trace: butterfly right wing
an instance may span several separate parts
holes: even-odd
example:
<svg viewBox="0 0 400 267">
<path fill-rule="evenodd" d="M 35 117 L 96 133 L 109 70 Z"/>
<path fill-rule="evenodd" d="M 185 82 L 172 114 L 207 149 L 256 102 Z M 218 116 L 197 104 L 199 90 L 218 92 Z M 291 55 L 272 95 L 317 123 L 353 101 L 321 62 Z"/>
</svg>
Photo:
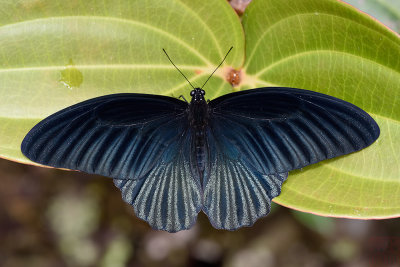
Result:
<svg viewBox="0 0 400 267">
<path fill-rule="evenodd" d="M 226 140 L 231 146 L 235 146 L 240 152 L 241 157 L 258 170 L 266 174 L 287 172 L 295 169 L 299 169 L 311 164 L 324 160 L 358 151 L 372 144 L 378 137 L 380 133 L 379 127 L 373 119 L 364 111 L 352 104 L 334 97 L 311 91 L 293 88 L 260 88 L 228 94 L 213 100 L 209 103 L 213 120 L 219 122 L 213 124 L 213 128 L 222 134 L 217 138 Z"/>
<path fill-rule="evenodd" d="M 233 230 L 239 227 L 250 225 L 260 217 L 268 213 L 272 198 L 279 195 L 283 181 L 287 178 L 287 172 L 326 159 L 360 150 L 374 142 L 379 137 L 379 128 L 375 121 L 365 112 L 350 103 L 333 97 L 310 91 L 292 88 L 261 88 L 224 95 L 209 102 L 210 116 L 207 138 L 210 154 L 210 164 L 205 174 L 204 209 L 214 227 Z"/>
</svg>

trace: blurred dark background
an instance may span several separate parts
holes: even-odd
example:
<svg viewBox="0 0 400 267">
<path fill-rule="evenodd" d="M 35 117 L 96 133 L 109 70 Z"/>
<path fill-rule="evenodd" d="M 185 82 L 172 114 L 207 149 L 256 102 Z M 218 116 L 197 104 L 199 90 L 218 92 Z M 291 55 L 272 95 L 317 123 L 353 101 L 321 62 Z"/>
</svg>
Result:
<svg viewBox="0 0 400 267">
<path fill-rule="evenodd" d="M 213 229 L 205 215 L 200 213 L 196 226 L 190 230 L 172 234 L 166 232 L 151 230 L 147 224 L 135 217 L 131 207 L 121 200 L 120 193 L 109 178 L 88 175 L 78 172 L 57 170 L 24 165 L 0 159 L 0 178 L 2 183 L 0 189 L 0 266 L 14 267 L 25 266 L 39 267 L 56 266 L 186 266 L 363 266 L 400 266 L 400 234 L 399 219 L 383 220 L 356 220 L 327 218 L 299 212 L 275 205 L 271 214 L 260 220 L 252 228 L 245 228 L 232 232 Z"/>
<path fill-rule="evenodd" d="M 273 266 L 349 266 L 353 267 L 370 266 L 400 266 L 400 219 L 380 220 L 356 220 L 327 218 L 299 212 L 275 205 L 269 217 L 259 220 L 252 228 L 246 228 L 233 232 L 213 229 L 205 215 L 201 213 L 194 228 L 174 234 L 151 230 L 147 224 L 134 216 L 132 208 L 121 200 L 120 192 L 113 184 L 112 179 L 75 172 L 28 166 L 0 159 L 0 266 L 12 267 L 27 266 L 37 267 L 70 266 L 84 267 L 97 266 L 107 267 L 132 266 L 256 266 L 264 267 Z M 377 0 L 349 0 L 350 3 L 375 16 L 397 32 L 400 28 L 399 13 L 383 8 L 376 8 Z M 231 3 L 240 14 L 249 0 L 232 0 Z"/>
</svg>

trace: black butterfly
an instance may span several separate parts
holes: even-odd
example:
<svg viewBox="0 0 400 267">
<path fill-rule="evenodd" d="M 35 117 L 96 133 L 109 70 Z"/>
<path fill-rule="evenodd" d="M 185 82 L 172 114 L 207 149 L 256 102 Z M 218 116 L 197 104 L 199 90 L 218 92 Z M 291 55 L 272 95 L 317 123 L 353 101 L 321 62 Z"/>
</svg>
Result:
<svg viewBox="0 0 400 267">
<path fill-rule="evenodd" d="M 352 104 L 324 94 L 300 89 L 275 87 L 254 89 L 228 94 L 207 102 L 204 97 L 205 93 L 201 88 L 194 88 L 191 92 L 191 103 L 166 96 L 142 94 L 115 94 L 94 98 L 66 108 L 48 117 L 36 125 L 23 140 L 21 150 L 31 160 L 45 165 L 82 171 L 112 177 L 116 186 L 122 191 L 123 199 L 133 207 L 137 216 L 146 221 L 154 228 L 174 232 L 189 228 L 195 223 L 197 215 L 201 210 L 207 215 L 215 228 L 234 230 L 240 227 L 252 225 L 257 219 L 269 214 L 271 200 L 280 194 L 282 184 L 288 176 L 288 172 L 327 159 L 357 151 L 370 145 L 378 138 L 380 131 L 375 121 L 365 112 Z"/>
</svg>

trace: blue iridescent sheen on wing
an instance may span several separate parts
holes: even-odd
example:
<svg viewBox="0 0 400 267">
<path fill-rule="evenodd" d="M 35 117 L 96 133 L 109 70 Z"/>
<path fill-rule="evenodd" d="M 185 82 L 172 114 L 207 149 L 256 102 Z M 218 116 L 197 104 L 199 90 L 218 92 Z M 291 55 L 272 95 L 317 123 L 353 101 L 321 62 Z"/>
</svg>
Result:
<svg viewBox="0 0 400 267">
<path fill-rule="evenodd" d="M 290 88 L 259 88 L 225 95 L 210 102 L 210 126 L 212 130 L 219 133 L 216 137 L 216 142 L 222 142 L 226 143 L 225 147 L 234 146 L 246 166 L 252 166 L 261 173 L 266 174 L 284 173 L 296 169 L 327 159 L 357 151 L 371 145 L 378 137 L 380 132 L 377 124 L 366 112 L 348 102 L 327 95 L 305 90 Z"/>
</svg>

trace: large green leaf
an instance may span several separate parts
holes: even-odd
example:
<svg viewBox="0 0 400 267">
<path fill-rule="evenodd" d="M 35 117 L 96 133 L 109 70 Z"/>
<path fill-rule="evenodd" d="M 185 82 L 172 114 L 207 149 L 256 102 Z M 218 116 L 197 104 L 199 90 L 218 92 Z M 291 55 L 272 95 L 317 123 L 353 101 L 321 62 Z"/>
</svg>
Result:
<svg viewBox="0 0 400 267">
<path fill-rule="evenodd" d="M 236 47 L 227 59 L 226 64 L 237 68 L 242 65 L 244 58 L 244 35 L 239 19 L 226 1 L 178 0 L 127 0 L 109 1 L 87 0 L 68 1 L 54 0 L 26 1 L 5 0 L 0 2 L 0 94 L 0 156 L 23 162 L 30 162 L 20 153 L 20 144 L 24 136 L 33 125 L 46 116 L 74 103 L 100 95 L 121 92 L 139 92 L 179 96 L 183 94 L 187 96 L 191 88 L 170 63 L 163 53 L 162 48 L 166 49 L 175 62 L 187 75 L 194 85 L 201 85 L 223 57 L 230 46 Z M 214 78 L 207 85 L 208 98 L 212 98 L 231 91 L 231 87 L 220 78 Z M 224 72 L 222 68 L 215 77 L 223 77 Z"/>
<path fill-rule="evenodd" d="M 367 111 L 375 118 L 381 129 L 381 135 L 377 142 L 360 152 L 318 164 L 290 173 L 289 178 L 284 184 L 281 196 L 275 199 L 277 203 L 301 210 L 329 216 L 337 216 L 363 218 L 373 218 L 399 216 L 400 212 L 400 122 L 400 40 L 397 35 L 380 24 L 346 4 L 333 0 L 278 0 L 255 1 L 248 7 L 243 20 L 246 37 L 246 76 L 243 88 L 271 85 L 289 86 L 313 90 L 335 96 L 353 103 Z"/>
<path fill-rule="evenodd" d="M 58 0 L 22 1 L 7 0 L 0 2 L 0 93 L 0 156 L 13 160 L 31 163 L 22 156 L 19 147 L 24 136 L 33 125 L 46 116 L 64 107 L 95 96 L 119 92 L 142 92 L 178 96 L 189 92 L 190 88 L 161 52 L 163 47 L 195 85 L 201 85 L 231 45 L 234 49 L 227 59 L 225 66 L 242 69 L 243 79 L 239 90 L 263 86 L 292 86 L 326 93 L 349 101 L 368 111 L 377 121 L 381 128 L 381 136 L 375 144 L 360 152 L 292 172 L 276 202 L 297 209 L 324 215 L 363 218 L 400 216 L 400 157 L 397 153 L 400 147 L 400 44 L 399 37 L 377 22 L 346 4 L 333 0 L 254 0 L 242 17 L 246 41 L 238 18 L 225 0 L 142 0 L 138 1 L 124 0 L 106 1 L 90 0 L 62 1 Z M 231 91 L 230 85 L 223 80 L 227 68 L 221 68 L 207 86 L 207 95 L 210 99 Z"/>
</svg>

